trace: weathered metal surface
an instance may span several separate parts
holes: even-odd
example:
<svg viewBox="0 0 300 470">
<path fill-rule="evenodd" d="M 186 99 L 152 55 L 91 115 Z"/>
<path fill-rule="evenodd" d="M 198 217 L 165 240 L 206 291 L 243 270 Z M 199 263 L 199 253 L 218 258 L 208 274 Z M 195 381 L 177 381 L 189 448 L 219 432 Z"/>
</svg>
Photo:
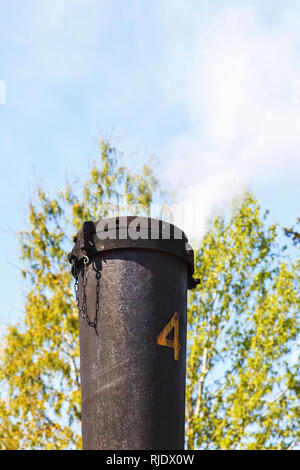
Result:
<svg viewBox="0 0 300 470">
<path fill-rule="evenodd" d="M 193 279 L 194 265 L 194 253 L 188 242 L 186 235 L 177 227 L 161 220 L 151 218 L 130 216 L 131 217 L 116 217 L 104 219 L 100 221 L 86 221 L 74 239 L 75 245 L 72 251 L 69 255 L 69 260 L 72 265 L 72 272 L 75 278 L 86 254 L 91 257 L 100 252 L 108 250 L 133 248 L 138 249 L 147 249 L 156 250 L 172 254 L 184 260 L 188 266 L 188 288 L 192 289 L 198 284 L 199 280 Z M 138 237 L 133 240 L 132 236 Z M 135 231 L 135 224 L 138 226 Z"/>
<path fill-rule="evenodd" d="M 173 450 L 184 449 L 185 382 L 186 356 L 186 327 L 187 289 L 190 266 L 184 258 L 168 252 L 137 248 L 131 239 L 132 247 L 95 252 L 86 267 L 86 307 L 91 323 L 98 307 L 96 331 L 79 315 L 81 388 L 82 398 L 82 432 L 84 449 L 122 450 L 127 449 Z M 83 299 L 83 262 L 76 265 L 79 291 L 79 304 Z"/>
</svg>

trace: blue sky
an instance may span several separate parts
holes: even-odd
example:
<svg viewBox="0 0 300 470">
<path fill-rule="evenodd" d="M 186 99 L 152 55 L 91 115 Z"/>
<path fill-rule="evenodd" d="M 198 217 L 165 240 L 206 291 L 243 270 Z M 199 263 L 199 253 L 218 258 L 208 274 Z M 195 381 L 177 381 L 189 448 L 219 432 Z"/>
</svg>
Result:
<svg viewBox="0 0 300 470">
<path fill-rule="evenodd" d="M 36 179 L 42 177 L 47 188 L 54 191 L 63 186 L 66 172 L 84 176 L 91 161 L 97 157 L 96 139 L 100 133 L 124 135 L 120 147 L 128 153 L 139 152 L 127 162 L 132 166 L 145 155 L 155 152 L 160 160 L 163 183 L 177 186 L 182 202 L 197 201 L 201 213 L 208 214 L 218 205 L 228 202 L 241 188 L 250 185 L 264 207 L 271 210 L 271 221 L 278 221 L 281 226 L 292 226 L 299 214 L 300 137 L 300 34 L 297 22 L 300 12 L 300 4 L 296 1 L 241 1 L 161 0 L 157 1 L 119 0 L 0 0 L 0 79 L 6 86 L 5 104 L 0 104 L 1 206 L 1 247 L 2 325 L 21 316 L 23 288 L 18 268 L 18 243 L 11 231 L 23 230 L 26 219 L 25 205 Z"/>
</svg>

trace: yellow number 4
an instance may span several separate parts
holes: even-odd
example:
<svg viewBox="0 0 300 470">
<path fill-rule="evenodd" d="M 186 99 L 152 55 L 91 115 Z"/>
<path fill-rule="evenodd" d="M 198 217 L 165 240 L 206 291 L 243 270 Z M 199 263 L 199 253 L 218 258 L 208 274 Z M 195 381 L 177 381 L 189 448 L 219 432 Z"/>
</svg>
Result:
<svg viewBox="0 0 300 470">
<path fill-rule="evenodd" d="M 158 336 L 157 339 L 157 343 L 158 345 L 170 347 L 174 349 L 174 358 L 175 360 L 179 360 L 179 352 L 181 348 L 180 342 L 179 339 L 179 315 L 176 311 L 175 313 L 171 319 Z M 167 337 L 172 330 L 174 327 L 174 339 L 167 339 Z"/>
</svg>

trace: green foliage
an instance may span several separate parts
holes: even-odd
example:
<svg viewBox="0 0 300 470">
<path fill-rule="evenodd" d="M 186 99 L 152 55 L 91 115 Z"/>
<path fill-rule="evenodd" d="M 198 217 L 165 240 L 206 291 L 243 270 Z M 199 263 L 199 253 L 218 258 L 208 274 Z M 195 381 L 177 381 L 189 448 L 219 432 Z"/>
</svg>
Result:
<svg viewBox="0 0 300 470">
<path fill-rule="evenodd" d="M 277 243 L 277 226 L 266 227 L 257 202 L 250 194 L 236 207 L 233 216 L 227 221 L 221 216 L 216 217 L 195 258 L 196 266 L 195 277 L 201 278 L 201 286 L 190 292 L 188 302 L 188 340 L 186 414 L 187 448 L 192 449 L 283 449 L 293 447 L 299 438 L 299 404 L 300 382 L 295 351 L 299 330 L 299 274 L 300 260 L 293 264 Z M 69 183 L 53 198 L 39 186 L 35 200 L 29 204 L 29 228 L 20 234 L 23 263 L 22 273 L 28 284 L 23 323 L 10 327 L 2 341 L 0 371 L 1 390 L 0 407 L 0 449 L 51 449 L 80 448 L 80 393 L 78 316 L 72 288 L 73 282 L 67 257 L 72 245 L 72 238 L 85 220 L 97 220 L 110 214 L 110 208 L 116 216 L 122 204 L 127 204 L 134 214 L 148 215 L 154 192 L 159 188 L 150 163 L 144 166 L 139 174 L 134 174 L 122 164 L 122 156 L 109 142 L 102 140 L 100 144 L 100 161 L 93 164 L 87 181 L 83 184 Z"/>
<path fill-rule="evenodd" d="M 189 352 L 187 365 L 186 420 L 187 443 L 189 449 L 285 449 L 293 447 L 299 439 L 299 367 L 295 356 L 297 338 L 299 334 L 299 272 L 300 262 L 293 264 L 276 243 L 277 225 L 266 227 L 260 215 L 258 202 L 249 194 L 227 223 L 222 217 L 216 217 L 196 258 L 196 276 L 202 279 L 201 289 L 192 291 L 189 298 L 188 319 Z"/>
<path fill-rule="evenodd" d="M 75 234 L 85 220 L 97 220 L 107 215 L 111 208 L 116 216 L 122 208 L 122 204 L 126 204 L 133 214 L 148 215 L 152 196 L 157 186 L 157 182 L 149 165 L 144 165 L 140 174 L 134 174 L 121 164 L 122 154 L 104 140 L 100 141 L 100 162 L 94 162 L 88 179 L 78 191 L 75 183 L 69 184 L 55 198 L 51 198 L 42 188 L 38 187 L 36 201 L 29 204 L 29 229 L 20 233 L 20 240 L 24 265 L 22 273 L 30 285 L 26 299 L 24 324 L 10 327 L 7 334 L 3 339 L 0 369 L 0 377 L 2 388 L 0 403 L 0 449 L 60 449 L 81 447 L 80 428 L 80 384 L 78 330 L 78 316 L 72 289 L 73 281 L 70 272 L 67 254 L 73 246 L 72 239 L 66 234 Z M 120 202 L 118 194 L 125 194 L 125 200 Z"/>
<path fill-rule="evenodd" d="M 300 232 L 298 231 L 296 231 L 295 227 L 291 227 L 293 228 L 284 228 L 285 235 L 289 237 L 293 240 L 294 245 L 300 244 Z M 297 218 L 296 226 L 300 224 L 300 218 Z"/>
</svg>

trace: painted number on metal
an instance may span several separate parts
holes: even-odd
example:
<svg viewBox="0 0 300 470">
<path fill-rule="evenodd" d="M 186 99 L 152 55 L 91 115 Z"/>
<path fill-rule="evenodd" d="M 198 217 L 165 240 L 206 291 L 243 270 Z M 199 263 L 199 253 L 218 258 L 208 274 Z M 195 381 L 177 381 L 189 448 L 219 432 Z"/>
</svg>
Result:
<svg viewBox="0 0 300 470">
<path fill-rule="evenodd" d="M 166 346 L 174 349 L 174 358 L 175 360 L 179 360 L 179 352 L 181 348 L 181 347 L 179 339 L 179 315 L 176 311 L 175 313 L 171 319 L 158 336 L 157 339 L 157 344 L 161 346 Z M 168 339 L 167 337 L 170 333 L 174 328 L 174 339 Z"/>
</svg>

